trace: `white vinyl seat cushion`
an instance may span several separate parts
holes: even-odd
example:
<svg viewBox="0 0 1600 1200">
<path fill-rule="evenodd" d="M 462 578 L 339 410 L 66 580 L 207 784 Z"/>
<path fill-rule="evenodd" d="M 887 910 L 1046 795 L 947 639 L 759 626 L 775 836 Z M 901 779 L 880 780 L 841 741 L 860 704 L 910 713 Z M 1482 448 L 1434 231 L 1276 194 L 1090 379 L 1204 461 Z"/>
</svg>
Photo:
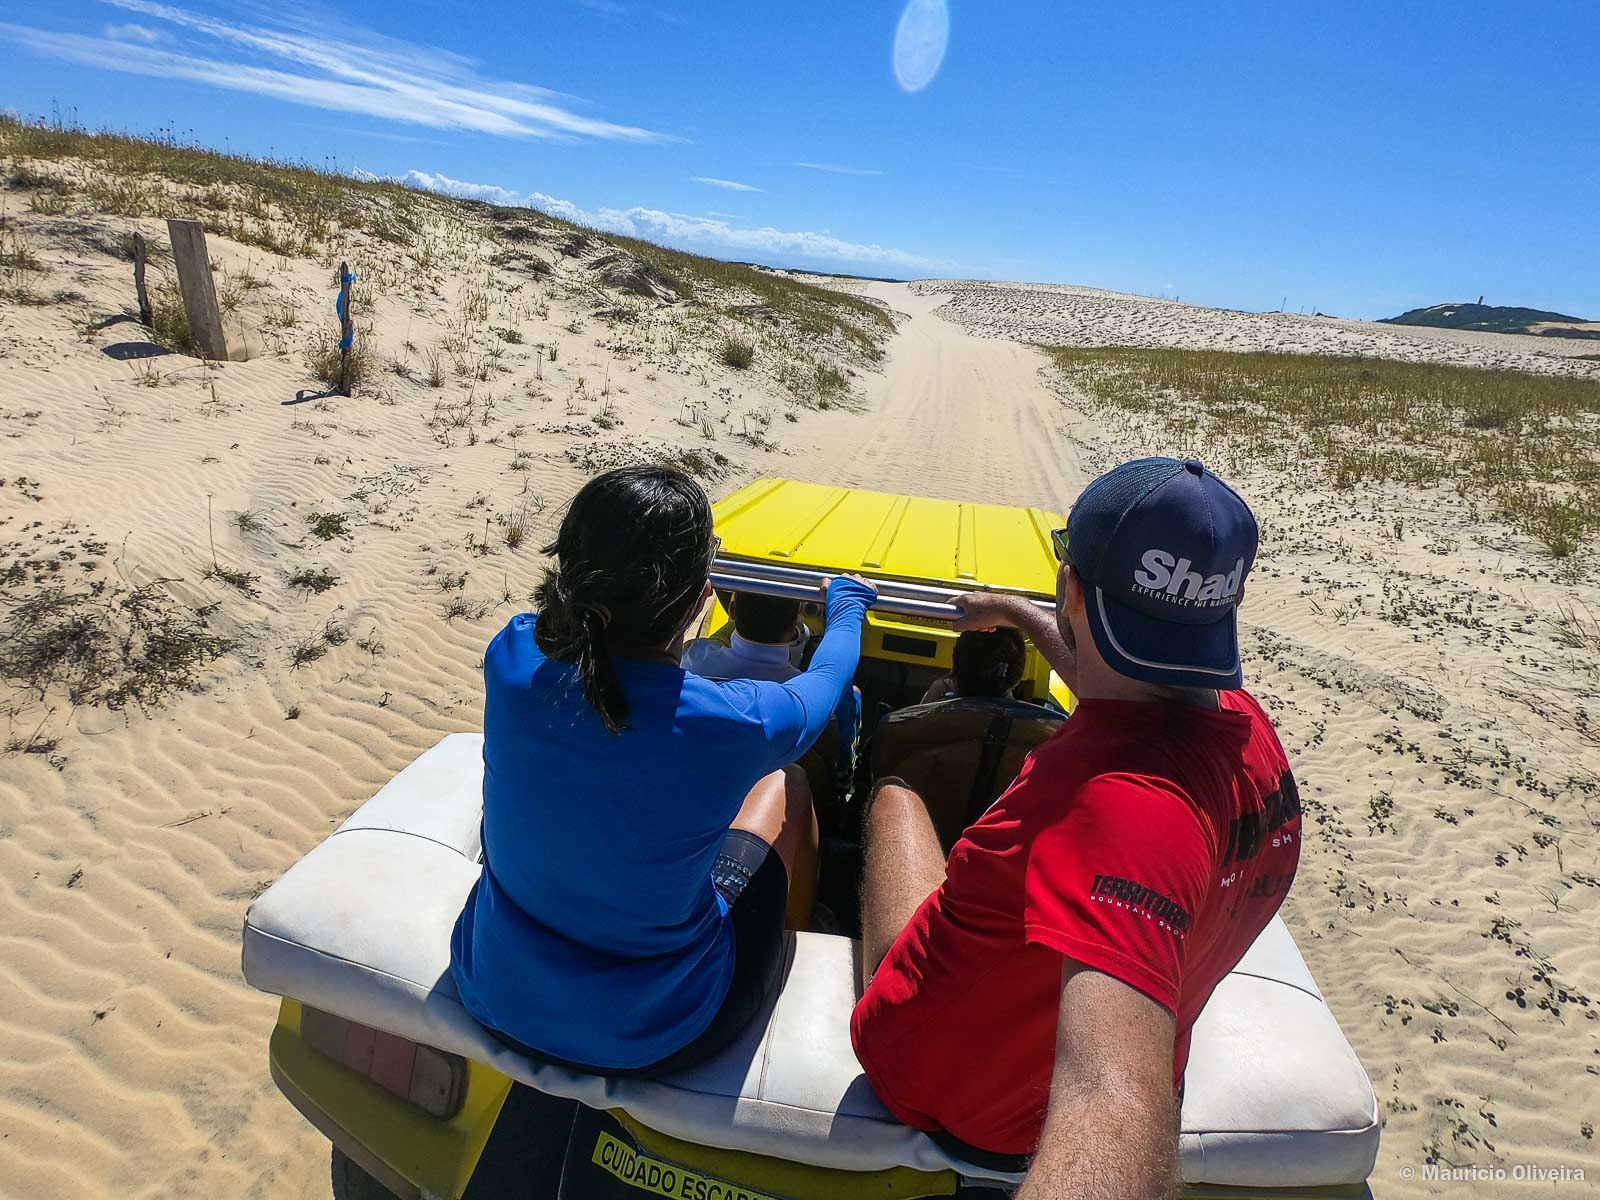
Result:
<svg viewBox="0 0 1600 1200">
<path fill-rule="evenodd" d="M 854 943 L 845 937 L 793 934 L 785 984 L 773 1009 L 715 1059 L 666 1080 L 614 1079 L 582 1075 L 533 1062 L 505 1047 L 471 1018 L 460 1004 L 450 974 L 450 937 L 456 919 L 478 874 L 482 738 L 458 733 L 447 737 L 400 773 L 254 903 L 246 916 L 243 935 L 243 974 L 254 987 L 490 1065 L 541 1091 L 573 1099 L 598 1109 L 622 1108 L 645 1125 L 687 1141 L 849 1170 L 874 1170 L 900 1165 L 929 1170 L 953 1167 L 968 1177 L 1010 1178 L 954 1159 L 925 1135 L 896 1122 L 879 1103 L 852 1053 L 847 1024 L 854 1001 Z M 1360 1183 L 1370 1173 L 1378 1146 L 1379 1120 L 1371 1083 L 1322 999 L 1284 924 L 1276 918 L 1216 992 L 1194 1028 L 1182 1115 L 1182 1176 L 1190 1182 L 1262 1188 Z"/>
</svg>

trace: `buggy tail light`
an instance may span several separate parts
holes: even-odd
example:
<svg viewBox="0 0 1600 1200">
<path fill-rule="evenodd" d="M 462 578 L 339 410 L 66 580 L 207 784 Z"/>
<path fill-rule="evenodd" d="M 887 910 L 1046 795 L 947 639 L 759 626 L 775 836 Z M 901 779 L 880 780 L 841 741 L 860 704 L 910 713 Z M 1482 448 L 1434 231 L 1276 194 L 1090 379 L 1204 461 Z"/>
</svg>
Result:
<svg viewBox="0 0 1600 1200">
<path fill-rule="evenodd" d="M 392 1095 L 442 1120 L 452 1118 L 461 1108 L 467 1086 L 467 1066 L 464 1058 L 306 1006 L 302 1009 L 301 1036 L 312 1049 L 377 1084 Z"/>
</svg>

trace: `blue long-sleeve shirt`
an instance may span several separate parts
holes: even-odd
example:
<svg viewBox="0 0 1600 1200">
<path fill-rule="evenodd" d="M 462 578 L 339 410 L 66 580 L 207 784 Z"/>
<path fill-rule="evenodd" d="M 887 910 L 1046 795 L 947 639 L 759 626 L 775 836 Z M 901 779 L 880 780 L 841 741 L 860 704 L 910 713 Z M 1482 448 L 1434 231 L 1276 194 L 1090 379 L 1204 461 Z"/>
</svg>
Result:
<svg viewBox="0 0 1600 1200">
<path fill-rule="evenodd" d="M 841 578 L 828 590 L 826 631 L 808 671 L 783 684 L 746 680 L 714 682 L 669 665 L 628 659 L 614 660 L 631 711 L 624 731 L 612 735 L 585 699 L 576 667 L 544 656 L 534 642 L 535 615 L 517 615 L 491 642 L 485 656 L 484 871 L 456 925 L 452 943 L 453 977 L 463 1002 L 476 1019 L 555 1058 L 620 1069 L 649 1065 L 687 1044 L 710 1024 L 731 981 L 734 949 L 726 907 L 711 883 L 712 867 L 730 825 L 755 781 L 801 756 L 821 733 L 853 679 L 870 590 Z"/>
</svg>

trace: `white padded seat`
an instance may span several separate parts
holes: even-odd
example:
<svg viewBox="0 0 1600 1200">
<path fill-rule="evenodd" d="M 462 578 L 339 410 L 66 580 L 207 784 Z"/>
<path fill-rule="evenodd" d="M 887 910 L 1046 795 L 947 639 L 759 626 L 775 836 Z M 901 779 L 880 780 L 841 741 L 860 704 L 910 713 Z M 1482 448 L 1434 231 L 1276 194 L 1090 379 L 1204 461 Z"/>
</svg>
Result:
<svg viewBox="0 0 1600 1200">
<path fill-rule="evenodd" d="M 256 901 L 244 918 L 243 971 L 254 987 L 482 1062 L 539 1090 L 603 1109 L 621 1107 L 647 1126 L 688 1141 L 850 1170 L 955 1168 L 968 1177 L 1009 1178 L 954 1159 L 926 1136 L 895 1121 L 880 1104 L 854 1058 L 846 1026 L 854 1000 L 855 942 L 807 932 L 792 937 L 786 981 L 773 1010 L 714 1060 L 666 1080 L 607 1079 L 537 1064 L 503 1046 L 462 1009 L 450 975 L 450 935 L 478 871 L 482 737 L 456 733 L 413 762 Z M 1194 1029 L 1182 1117 L 1182 1166 L 1187 1182 L 1256 1187 L 1309 1186 L 1361 1182 L 1371 1171 L 1378 1145 L 1379 1119 L 1371 1083 L 1324 1003 L 1285 926 L 1275 919 L 1233 973 L 1220 985 Z"/>
</svg>

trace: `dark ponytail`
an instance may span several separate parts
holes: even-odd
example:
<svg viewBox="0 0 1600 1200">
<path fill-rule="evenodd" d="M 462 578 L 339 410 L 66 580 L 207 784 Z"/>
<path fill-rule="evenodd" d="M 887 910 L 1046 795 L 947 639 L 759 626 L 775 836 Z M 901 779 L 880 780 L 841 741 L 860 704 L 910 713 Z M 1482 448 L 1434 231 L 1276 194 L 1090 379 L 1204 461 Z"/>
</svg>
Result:
<svg viewBox="0 0 1600 1200">
<path fill-rule="evenodd" d="M 616 468 L 593 478 L 574 496 L 555 539 L 543 552 L 555 555 L 558 564 L 548 568 L 533 597 L 539 613 L 534 638 L 546 656 L 575 664 L 587 699 L 611 733 L 620 733 L 628 721 L 629 705 L 611 656 L 647 653 L 665 647 L 684 627 L 701 597 L 712 557 L 712 518 L 708 500 L 695 480 L 665 465 Z"/>
</svg>

